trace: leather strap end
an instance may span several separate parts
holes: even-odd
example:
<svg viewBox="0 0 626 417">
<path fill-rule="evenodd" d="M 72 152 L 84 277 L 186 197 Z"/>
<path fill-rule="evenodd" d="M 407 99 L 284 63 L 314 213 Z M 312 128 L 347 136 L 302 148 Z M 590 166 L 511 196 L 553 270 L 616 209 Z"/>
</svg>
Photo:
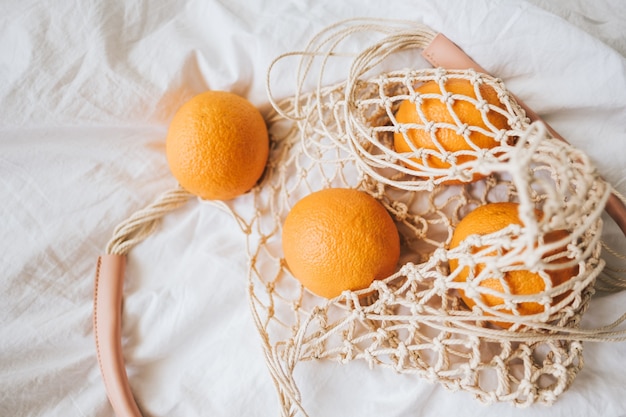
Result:
<svg viewBox="0 0 626 417">
<path fill-rule="evenodd" d="M 487 71 L 479 65 L 464 52 L 454 43 L 442 34 L 438 33 L 429 44 L 422 52 L 422 56 L 434 67 L 441 67 L 447 69 L 473 69 L 478 72 L 487 73 Z"/>
<path fill-rule="evenodd" d="M 132 394 L 125 369 L 121 343 L 121 326 L 123 287 L 126 256 L 121 255 L 104 255 L 98 258 L 95 286 L 93 322 L 98 360 L 107 395 L 116 415 L 120 417 L 142 417 L 139 409 Z"/>
</svg>

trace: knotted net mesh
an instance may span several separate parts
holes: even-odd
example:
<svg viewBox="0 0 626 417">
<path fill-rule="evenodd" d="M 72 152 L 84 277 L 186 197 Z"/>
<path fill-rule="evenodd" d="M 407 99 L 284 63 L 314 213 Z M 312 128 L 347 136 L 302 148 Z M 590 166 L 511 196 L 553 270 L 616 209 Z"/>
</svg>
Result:
<svg viewBox="0 0 626 417">
<path fill-rule="evenodd" d="M 484 402 L 505 401 L 520 405 L 551 403 L 570 385 L 583 364 L 581 341 L 602 336 L 601 331 L 586 333 L 578 327 L 593 290 L 594 281 L 602 269 L 600 237 L 602 225 L 600 215 L 611 189 L 599 177 L 584 153 L 552 137 L 541 123 L 531 123 L 500 80 L 471 70 L 413 69 L 386 71 L 375 74 L 374 67 L 395 51 L 423 46 L 432 34 L 421 26 L 397 32 L 382 30 L 388 37 L 355 57 L 345 82 L 302 92 L 275 104 L 269 125 L 273 141 L 268 167 L 262 182 L 254 191 L 255 213 L 246 225 L 250 263 L 248 281 L 253 316 L 261 335 L 269 368 L 278 389 L 285 415 L 305 414 L 293 370 L 299 361 L 325 359 L 346 362 L 357 360 L 435 381 L 452 390 L 467 390 Z M 357 188 L 375 197 L 393 216 L 401 235 L 402 253 L 397 272 L 361 291 L 348 291 L 329 301 L 306 291 L 290 273 L 281 253 L 281 225 L 296 201 L 316 190 L 333 187 Z M 489 202 L 517 202 L 524 227 L 514 225 L 486 236 L 472 236 L 452 250 L 447 247 L 456 224 L 470 211 Z M 453 122 L 399 123 L 394 116 L 402 100 L 419 103 L 426 99 L 442 100 L 453 115 Z M 506 274 L 518 270 L 535 271 L 544 282 L 544 292 L 527 295 L 516 294 L 508 285 Z M 414 148 L 402 154 L 393 149 L 393 134 L 405 134 L 412 129 L 422 129 L 433 137 L 433 149 Z M 305 74 L 315 56 L 329 59 L 338 43 L 351 34 L 338 29 L 327 38 L 317 38 L 318 45 L 333 45 L 323 54 L 311 48 L 304 52 L 300 68 Z M 466 125 L 454 113 L 454 102 L 468 102 L 481 112 L 484 127 Z M 469 144 L 460 151 L 448 151 L 437 140 L 437 129 L 451 129 Z M 549 270 L 573 265 L 578 274 L 560 285 L 552 285 Z M 495 295 L 493 289 L 479 284 L 486 279 L 500 280 L 499 305 L 483 303 L 484 295 Z M 475 96 L 445 90 L 452 79 L 470 82 Z M 449 266 L 452 259 L 469 268 L 472 279 L 458 280 Z M 471 142 L 475 130 L 498 142 L 487 150 Z M 482 84 L 495 89 L 500 105 L 490 104 L 480 95 Z M 491 123 L 487 113 L 497 112 L 506 118 L 508 126 L 502 130 Z M 441 92 L 421 95 L 416 89 L 425 82 L 436 82 Z M 557 242 L 547 242 L 545 236 L 555 230 L 568 230 Z M 471 310 L 459 298 L 460 291 L 478 301 Z M 530 315 L 518 310 L 526 302 L 539 307 Z M 433 157 L 446 164 L 432 164 Z M 534 209 L 544 211 L 539 219 Z"/>
<path fill-rule="evenodd" d="M 601 254 L 602 211 L 613 189 L 600 178 L 585 153 L 552 136 L 542 123 L 532 123 L 501 80 L 472 70 L 416 69 L 391 69 L 385 65 L 396 53 L 425 47 L 436 35 L 428 28 L 412 22 L 353 21 L 335 24 L 314 37 L 306 50 L 279 56 L 270 69 L 283 58 L 300 55 L 294 95 L 278 102 L 272 97 L 268 72 L 268 94 L 274 108 L 267 120 L 272 141 L 265 175 L 251 193 L 252 204 L 212 202 L 233 214 L 247 238 L 249 300 L 252 313 L 285 416 L 306 415 L 294 372 L 297 363 L 308 360 L 362 361 L 436 382 L 452 390 L 466 390 L 485 403 L 508 402 L 521 407 L 537 402 L 551 405 L 570 385 L 583 365 L 583 341 L 626 340 L 626 331 L 618 329 L 626 315 L 601 328 L 585 329 L 579 326 L 604 264 Z M 346 291 L 334 299 L 323 299 L 305 290 L 291 274 L 283 256 L 281 237 L 283 221 L 296 202 L 313 191 L 333 187 L 355 188 L 372 195 L 387 209 L 399 228 L 402 250 L 396 273 L 360 291 Z M 180 188 L 166 193 L 117 227 L 106 252 L 124 254 L 155 230 L 160 218 L 193 196 Z M 475 209 L 496 202 L 516 202 L 522 226 L 515 223 L 489 234 L 469 236 L 453 249 L 449 244 L 458 222 Z M 353 54 L 344 81 L 325 85 L 323 75 L 329 61 L 344 54 L 337 47 L 366 32 L 381 35 L 367 47 Z M 525 294 L 514 289 L 507 275 L 530 270 L 541 282 L 542 291 Z M 432 147 L 410 146 L 407 152 L 394 149 L 394 135 L 409 139 L 410 131 L 421 131 L 431 139 Z M 426 100 L 440 101 L 451 118 L 431 121 L 418 107 Z M 402 124 L 396 117 L 399 105 L 406 100 L 415 104 L 420 120 Z M 480 122 L 468 124 L 456 112 L 455 102 L 473 107 Z M 465 145 L 452 150 L 440 141 L 439 131 L 453 132 Z M 446 89 L 454 79 L 471 85 L 468 95 Z M 611 272 L 601 288 L 623 288 L 623 280 Z M 551 272 L 570 267 L 572 278 L 555 283 Z M 317 83 L 308 91 L 303 90 L 315 67 Z M 497 103 L 483 97 L 486 85 L 495 91 Z M 439 89 L 424 93 L 418 86 L 434 82 Z M 487 148 L 475 142 L 477 136 L 496 144 Z M 504 128 L 493 123 L 493 113 L 506 120 Z M 475 303 L 470 309 L 462 295 Z M 468 278 L 459 279 L 463 270 Z"/>
</svg>

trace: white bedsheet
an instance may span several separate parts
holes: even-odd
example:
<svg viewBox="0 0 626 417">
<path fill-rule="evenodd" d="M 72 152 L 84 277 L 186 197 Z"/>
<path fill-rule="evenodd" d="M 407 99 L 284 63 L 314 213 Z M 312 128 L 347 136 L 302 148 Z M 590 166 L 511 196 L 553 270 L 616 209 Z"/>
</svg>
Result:
<svg viewBox="0 0 626 417">
<path fill-rule="evenodd" d="M 265 112 L 269 109 L 264 85 L 267 66 L 278 54 L 303 48 L 311 36 L 339 19 L 366 16 L 418 20 L 445 34 L 496 76 L 572 143 L 589 153 L 601 172 L 623 195 L 626 191 L 626 4 L 622 0 L 574 1 L 378 1 L 373 0 L 321 1 L 244 0 L 220 1 L 45 1 L 23 0 L 0 3 L 0 416 L 112 416 L 96 360 L 91 317 L 95 262 L 117 224 L 176 184 L 169 172 L 164 154 L 164 139 L 171 116 L 186 99 L 207 89 L 224 89 L 245 96 Z M 124 349 L 131 386 L 146 416 L 278 416 L 278 402 L 249 311 L 246 296 L 244 237 L 230 215 L 205 202 L 194 200 L 164 218 L 161 229 L 130 252 L 124 300 Z M 626 415 L 626 343 L 585 343 L 585 366 L 570 389 L 551 407 L 537 406 L 522 411 L 504 403 L 485 407 L 466 393 L 454 393 L 419 379 L 356 363 L 309 362 L 298 365 L 296 376 L 308 413 L 313 416 L 545 416 L 591 416 L 619 417 Z M 593 299 L 583 325 L 596 326 L 615 320 L 626 308 L 626 292 Z M 603 238 L 626 254 L 626 240 L 608 217 Z M 293 79 L 275 82 L 274 94 L 283 97 L 294 93 Z"/>
</svg>

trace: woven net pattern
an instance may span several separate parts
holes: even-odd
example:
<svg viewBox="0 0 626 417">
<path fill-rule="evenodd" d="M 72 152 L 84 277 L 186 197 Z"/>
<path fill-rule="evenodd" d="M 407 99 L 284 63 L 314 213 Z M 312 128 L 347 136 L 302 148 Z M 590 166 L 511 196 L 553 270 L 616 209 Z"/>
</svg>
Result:
<svg viewBox="0 0 626 417">
<path fill-rule="evenodd" d="M 568 388 L 583 365 L 583 341 L 626 341 L 626 330 L 617 327 L 626 320 L 626 314 L 600 328 L 586 329 L 579 326 L 594 291 L 620 291 L 626 287 L 622 269 L 606 268 L 600 254 L 602 246 L 613 258 L 626 259 L 601 241 L 602 223 L 600 216 L 611 194 L 626 204 L 626 200 L 601 179 L 585 154 L 551 135 L 542 123 L 531 123 L 501 80 L 470 70 L 417 69 L 391 70 L 383 66 L 396 52 L 424 48 L 436 35 L 429 28 L 407 21 L 355 20 L 335 24 L 314 37 L 306 50 L 278 56 L 268 71 L 268 94 L 274 110 L 267 118 L 272 143 L 267 168 L 263 178 L 246 199 L 210 203 L 232 214 L 247 238 L 248 290 L 252 316 L 260 334 L 268 368 L 276 386 L 284 416 L 307 415 L 293 370 L 300 361 L 326 359 L 345 363 L 358 360 L 439 383 L 448 389 L 468 391 L 482 402 L 509 402 L 519 407 L 535 403 L 551 404 Z M 322 299 L 305 290 L 290 273 L 282 255 L 281 226 L 294 203 L 315 190 L 332 187 L 356 188 L 370 194 L 388 210 L 400 231 L 402 251 L 396 273 L 360 291 L 346 291 L 332 300 Z M 109 254 L 124 255 L 156 229 L 162 217 L 194 196 L 180 187 L 169 191 L 119 224 L 106 249 Z M 493 202 L 517 202 L 523 226 L 511 225 L 491 234 L 468 236 L 458 247 L 448 248 L 453 231 L 462 218 L 475 208 Z M 324 84 L 324 72 L 330 58 L 346 55 L 336 48 L 345 41 L 368 32 L 384 36 L 354 55 L 344 82 Z M 294 95 L 277 103 L 270 92 L 269 73 L 277 61 L 294 55 L 301 56 Z M 418 105 L 425 99 L 441 100 L 453 116 L 453 122 L 430 120 L 420 112 L 421 123 L 402 124 L 394 117 L 401 102 L 408 99 Z M 516 294 L 507 284 L 506 273 L 525 270 L 540 275 L 545 290 L 529 295 Z M 394 151 L 393 135 L 406 135 L 411 129 L 427 132 L 435 145 L 432 150 L 413 147 L 406 154 Z M 468 102 L 481 113 L 482 126 L 466 124 L 454 111 L 454 102 Z M 467 143 L 463 150 L 447 151 L 436 135 L 438 129 L 451 129 Z M 446 90 L 447 80 L 464 80 L 473 86 L 475 97 Z M 549 271 L 564 268 L 577 272 L 567 281 L 553 286 Z M 322 60 L 315 88 L 303 93 L 316 58 Z M 498 146 L 485 150 L 472 141 L 473 131 L 491 138 Z M 483 98 L 480 87 L 487 85 L 497 93 L 498 107 Z M 494 127 L 487 114 L 497 112 L 507 119 L 508 128 Z M 419 93 L 416 87 L 429 81 L 439 84 L 439 93 Z M 480 284 L 487 279 L 499 281 L 500 292 Z M 471 310 L 461 300 L 462 293 L 477 303 Z M 536 307 L 531 315 L 521 307 L 531 303 Z M 484 303 L 488 296 L 500 298 L 501 303 Z M 468 270 L 468 279 L 457 279 L 462 269 Z M 452 259 L 460 266 L 450 269 Z M 433 164 L 433 157 L 446 164 Z"/>
<path fill-rule="evenodd" d="M 604 262 L 600 258 L 601 213 L 610 190 L 599 178 L 585 154 L 550 135 L 541 123 L 531 124 L 500 80 L 472 71 L 450 71 L 431 69 L 386 71 L 366 77 L 382 56 L 393 51 L 386 42 L 409 39 L 409 48 L 420 47 L 430 34 L 421 28 L 407 33 L 392 33 L 387 39 L 355 58 L 346 82 L 318 88 L 274 104 L 276 109 L 269 121 L 272 144 L 267 171 L 259 187 L 254 190 L 254 212 L 246 224 L 250 261 L 248 278 L 251 309 L 262 339 L 268 365 L 277 387 L 285 415 L 305 414 L 293 370 L 299 361 L 327 359 L 346 363 L 357 359 L 440 383 L 449 389 L 470 391 L 482 402 L 506 401 L 522 406 L 537 402 L 549 404 L 568 388 L 583 365 L 582 341 L 596 338 L 602 332 L 588 333 L 578 327 Z M 396 273 L 359 292 L 347 291 L 333 300 L 322 299 L 305 290 L 291 275 L 281 253 L 281 226 L 288 212 L 299 199 L 312 192 L 329 186 L 361 189 L 378 199 L 396 220 L 401 236 L 402 256 Z M 458 99 L 473 103 L 482 112 L 487 128 L 480 132 L 494 138 L 500 145 L 488 150 L 471 145 L 470 134 L 475 126 L 429 123 L 407 126 L 396 122 L 394 115 L 401 100 L 423 101 L 415 87 L 426 81 L 436 81 L 442 89 L 438 98 L 450 105 Z M 455 226 L 463 216 L 480 205 L 501 201 L 518 201 L 524 227 L 513 225 L 490 235 L 472 236 L 455 249 L 446 248 Z M 407 155 L 394 152 L 392 134 L 418 128 L 432 133 L 441 128 L 452 128 L 470 143 L 469 150 L 454 152 L 415 149 Z M 509 270 L 535 270 L 546 282 L 542 294 L 513 295 L 502 277 Z M 480 294 L 494 292 L 478 284 L 488 277 L 501 279 L 503 305 L 494 307 L 481 302 Z M 576 277 L 554 287 L 547 273 L 556 261 L 579 268 Z M 451 258 L 472 269 L 478 264 L 489 265 L 464 282 L 457 281 L 448 265 Z M 467 79 L 475 88 L 477 98 L 459 95 L 445 90 L 446 79 Z M 486 119 L 486 111 L 498 111 L 508 119 L 509 129 L 497 129 Z M 491 106 L 480 95 L 480 84 L 492 86 L 503 106 Z M 523 301 L 541 304 L 543 312 L 530 315 L 519 314 L 518 307 Z M 547 244 L 542 240 L 548 232 L 563 229 L 570 232 L 561 240 Z M 479 300 L 470 311 L 459 298 L 459 290 Z M 428 165 L 428 154 L 449 162 L 450 168 L 439 168 Z M 508 330 L 492 325 L 495 320 L 511 324 Z M 541 220 L 534 215 L 535 207 L 545 212 Z M 477 173 L 485 178 L 467 183 Z M 450 186 L 450 179 L 462 183 Z"/>
</svg>

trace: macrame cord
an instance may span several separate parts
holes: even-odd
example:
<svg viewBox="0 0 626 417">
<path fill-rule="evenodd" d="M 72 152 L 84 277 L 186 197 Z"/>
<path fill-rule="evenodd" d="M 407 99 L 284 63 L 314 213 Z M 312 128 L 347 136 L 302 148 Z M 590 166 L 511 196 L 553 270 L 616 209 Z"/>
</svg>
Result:
<svg viewBox="0 0 626 417">
<path fill-rule="evenodd" d="M 508 402 L 522 407 L 537 402 L 551 405 L 571 384 L 583 364 L 583 341 L 626 341 L 626 331 L 618 329 L 626 314 L 602 328 L 584 329 L 579 326 L 594 291 L 615 291 L 625 289 L 624 269 L 603 270 L 600 215 L 611 192 L 624 199 L 602 180 L 584 153 L 552 137 L 543 124 L 531 122 L 500 80 L 472 70 L 415 69 L 381 70 L 398 52 L 424 48 L 436 35 L 430 28 L 411 22 L 364 19 L 337 23 L 314 37 L 306 50 L 280 55 L 270 66 L 267 77 L 268 97 L 274 109 L 267 117 L 272 143 L 266 174 L 252 192 L 254 211 L 246 217 L 225 203 L 215 203 L 234 214 L 247 237 L 249 298 L 252 315 L 260 335 L 269 371 L 276 386 L 284 416 L 306 415 L 294 372 L 299 361 L 327 359 L 347 363 L 356 359 L 439 383 L 451 390 L 466 390 L 485 403 Z M 347 187 L 361 189 L 378 199 L 395 218 L 402 237 L 403 253 L 397 273 L 361 291 L 347 291 L 333 300 L 320 299 L 302 288 L 290 274 L 282 256 L 280 241 L 282 222 L 292 206 L 310 192 L 327 187 Z M 422 100 L 415 86 L 427 81 L 440 83 L 442 101 L 466 100 L 478 106 L 488 127 L 487 110 L 506 115 L 510 129 L 480 131 L 496 139 L 500 145 L 487 151 L 471 144 L 469 136 L 473 126 L 453 126 L 472 146 L 466 152 L 414 149 L 411 155 L 397 154 L 391 144 L 392 134 L 412 128 L 435 129 L 452 126 L 403 126 L 393 116 L 401 100 Z M 457 222 L 473 208 L 494 201 L 518 201 L 524 227 L 512 226 L 490 235 L 471 237 L 455 249 L 445 247 Z M 155 230 L 160 218 L 183 204 L 192 196 L 180 188 L 168 192 L 116 228 L 106 252 L 124 254 Z M 504 288 L 502 307 L 480 302 L 481 294 L 495 294 L 477 283 L 491 275 L 502 276 L 506 271 L 531 269 L 543 277 L 546 288 L 542 294 L 516 295 Z M 290 57 L 299 57 L 294 96 L 278 101 L 273 97 L 271 76 L 277 65 Z M 556 259 L 578 267 L 579 274 L 561 285 L 553 286 L 547 274 Z M 325 78 L 332 59 L 353 58 L 345 81 L 327 85 Z M 466 282 L 457 281 L 447 265 L 451 258 L 471 268 L 480 263 L 490 266 Z M 463 97 L 445 91 L 446 79 L 470 80 L 479 98 Z M 339 50 L 346 41 L 372 34 L 383 37 L 356 54 Z M 480 96 L 480 84 L 492 86 L 504 107 L 489 106 Z M 549 244 L 541 244 L 546 232 L 569 229 L 568 237 Z M 531 302 L 544 306 L 542 313 L 521 315 L 516 307 Z M 459 291 L 476 295 L 477 306 L 470 310 L 459 300 Z M 432 166 L 427 162 L 433 155 L 450 163 L 449 169 Z M 481 181 L 466 183 L 475 174 L 487 175 Z M 604 245 L 609 254 L 623 260 L 624 256 Z M 492 321 L 509 323 L 509 330 L 492 325 Z M 318 69 L 315 85 L 308 86 L 314 69 Z M 540 220 L 534 216 L 535 207 L 545 212 Z M 462 163 L 455 162 L 468 154 L 474 158 Z M 450 186 L 451 179 L 465 183 Z M 493 251 L 503 254 L 494 259 Z"/>
</svg>

